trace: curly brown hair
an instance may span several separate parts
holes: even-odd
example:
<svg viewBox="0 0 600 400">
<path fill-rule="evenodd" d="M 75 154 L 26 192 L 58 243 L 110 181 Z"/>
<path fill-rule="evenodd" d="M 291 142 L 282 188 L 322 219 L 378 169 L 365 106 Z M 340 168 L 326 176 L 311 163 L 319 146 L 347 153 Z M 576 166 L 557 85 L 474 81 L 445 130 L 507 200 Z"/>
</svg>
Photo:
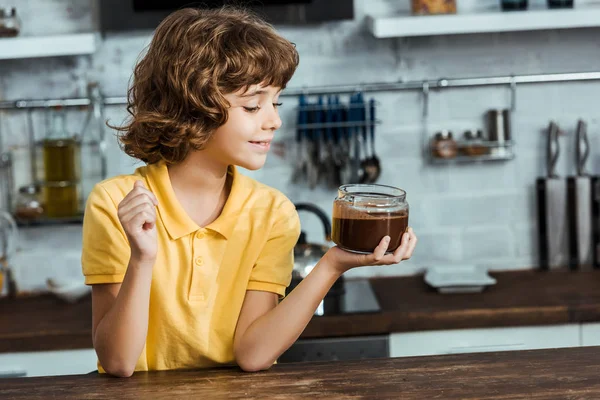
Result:
<svg viewBox="0 0 600 400">
<path fill-rule="evenodd" d="M 128 91 L 128 103 L 127 108 L 130 118 L 124 126 L 116 127 L 123 150 L 129 155 L 150 164 L 163 160 L 171 165 L 180 162 L 192 151 L 202 149 L 215 130 L 227 121 L 229 104 L 223 95 L 247 89 L 252 85 L 261 84 L 284 88 L 297 68 L 299 57 L 294 44 L 281 37 L 272 26 L 250 11 L 240 8 L 228 6 L 218 9 L 205 9 L 187 8 L 176 11 L 163 20 L 157 28 L 147 53 L 135 67 L 132 84 Z"/>
</svg>

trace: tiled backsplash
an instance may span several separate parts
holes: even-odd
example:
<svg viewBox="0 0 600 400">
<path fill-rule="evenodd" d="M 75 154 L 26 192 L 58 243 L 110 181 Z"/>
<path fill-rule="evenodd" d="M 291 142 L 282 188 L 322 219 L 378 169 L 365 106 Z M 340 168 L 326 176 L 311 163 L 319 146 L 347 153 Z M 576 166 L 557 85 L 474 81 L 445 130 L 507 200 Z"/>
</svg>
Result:
<svg viewBox="0 0 600 400">
<path fill-rule="evenodd" d="M 588 120 L 592 151 L 598 147 L 597 95 L 600 83 L 521 85 L 517 89 L 517 110 L 513 117 L 513 137 L 516 143 L 516 159 L 505 163 L 446 166 L 431 166 L 422 157 L 421 96 L 416 92 L 368 93 L 380 103 L 377 149 L 384 166 L 380 182 L 407 189 L 411 209 L 410 222 L 421 239 L 413 260 L 394 267 L 374 267 L 351 271 L 351 275 L 410 274 L 427 265 L 450 263 L 480 264 L 495 269 L 531 268 L 537 265 L 533 184 L 536 177 L 545 173 L 543 132 L 552 117 L 567 133 L 561 140 L 563 151 L 558 170 L 561 175 L 574 173 L 574 130 L 578 117 Z M 278 27 L 285 36 L 296 43 L 301 56 L 301 64 L 289 87 L 440 78 L 559 72 L 600 70 L 600 52 L 597 29 L 376 40 L 367 32 L 363 22 L 365 13 L 383 14 L 395 9 L 397 2 L 389 0 L 356 0 L 356 20 L 308 27 Z M 86 57 L 0 61 L 0 99 L 83 96 L 87 79 L 98 79 L 106 96 L 125 95 L 133 65 L 151 36 L 149 32 L 105 36 L 97 55 Z M 507 87 L 445 90 L 431 93 L 429 133 L 446 127 L 458 133 L 483 127 L 483 115 L 488 108 L 507 107 L 510 95 Z M 31 287 L 42 284 L 48 276 L 77 275 L 78 265 L 71 260 L 80 250 L 80 226 L 23 231 L 25 253 L 43 255 L 40 259 L 54 262 L 24 262 L 17 274 Z M 24 35 L 85 31 L 94 19 L 92 8 L 76 0 L 23 0 L 18 3 L 23 16 Z M 321 189 L 311 190 L 290 183 L 292 161 L 271 155 L 265 168 L 250 175 L 281 190 L 295 202 L 306 201 L 316 203 L 330 213 L 335 191 Z M 25 113 L 2 113 L 0 128 L 9 145 L 25 143 Z M 283 125 L 278 138 L 292 155 L 295 98 L 283 98 Z M 136 164 L 121 152 L 114 137 L 109 144 L 109 175 L 132 172 Z M 301 218 L 310 242 L 323 240 L 317 217 L 302 213 Z M 107 114 L 114 124 L 125 117 L 124 107 L 110 107 Z M 73 114 L 70 127 L 75 131 L 81 126 L 83 116 Z M 588 170 L 598 171 L 599 155 L 593 152 Z M 61 261 L 57 252 L 58 247 L 68 250 L 70 255 Z"/>
</svg>

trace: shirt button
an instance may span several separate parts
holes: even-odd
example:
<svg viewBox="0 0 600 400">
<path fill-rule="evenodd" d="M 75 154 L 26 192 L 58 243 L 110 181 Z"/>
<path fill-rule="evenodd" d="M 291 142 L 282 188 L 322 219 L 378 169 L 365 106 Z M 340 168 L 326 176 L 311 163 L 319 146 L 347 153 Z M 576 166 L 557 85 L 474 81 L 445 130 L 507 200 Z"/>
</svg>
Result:
<svg viewBox="0 0 600 400">
<path fill-rule="evenodd" d="M 199 257 L 195 259 L 195 263 L 197 266 L 201 266 L 203 265 L 203 261 L 202 257 Z"/>
<path fill-rule="evenodd" d="M 202 231 L 198 231 L 196 235 L 196 238 L 199 239 L 203 239 L 205 237 L 205 233 Z"/>
</svg>

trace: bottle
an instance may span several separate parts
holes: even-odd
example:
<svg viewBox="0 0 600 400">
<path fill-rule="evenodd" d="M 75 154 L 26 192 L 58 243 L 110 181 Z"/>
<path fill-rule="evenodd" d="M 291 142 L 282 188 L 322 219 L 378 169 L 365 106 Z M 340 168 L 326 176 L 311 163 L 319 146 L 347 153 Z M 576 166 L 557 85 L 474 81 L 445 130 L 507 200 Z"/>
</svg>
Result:
<svg viewBox="0 0 600 400">
<path fill-rule="evenodd" d="M 45 208 L 47 217 L 69 217 L 74 216 L 79 212 L 78 197 L 78 178 L 79 142 L 66 131 L 66 116 L 64 110 L 58 106 L 51 114 L 51 123 L 43 145 L 45 180 L 44 184 L 45 190 Z"/>
<path fill-rule="evenodd" d="M 501 9 L 504 11 L 515 11 L 526 10 L 528 7 L 528 0 L 501 0 Z"/>
</svg>

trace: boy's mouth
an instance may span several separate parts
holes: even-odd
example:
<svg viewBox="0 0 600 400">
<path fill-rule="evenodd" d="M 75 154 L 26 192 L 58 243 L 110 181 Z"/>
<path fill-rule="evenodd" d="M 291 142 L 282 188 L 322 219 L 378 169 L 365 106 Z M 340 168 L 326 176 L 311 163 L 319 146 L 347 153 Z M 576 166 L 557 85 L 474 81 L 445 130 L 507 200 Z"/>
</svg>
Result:
<svg viewBox="0 0 600 400">
<path fill-rule="evenodd" d="M 257 148 L 258 148 L 264 151 L 268 151 L 270 147 L 271 143 L 270 139 L 266 141 L 252 141 L 248 142 L 250 143 Z"/>
</svg>

